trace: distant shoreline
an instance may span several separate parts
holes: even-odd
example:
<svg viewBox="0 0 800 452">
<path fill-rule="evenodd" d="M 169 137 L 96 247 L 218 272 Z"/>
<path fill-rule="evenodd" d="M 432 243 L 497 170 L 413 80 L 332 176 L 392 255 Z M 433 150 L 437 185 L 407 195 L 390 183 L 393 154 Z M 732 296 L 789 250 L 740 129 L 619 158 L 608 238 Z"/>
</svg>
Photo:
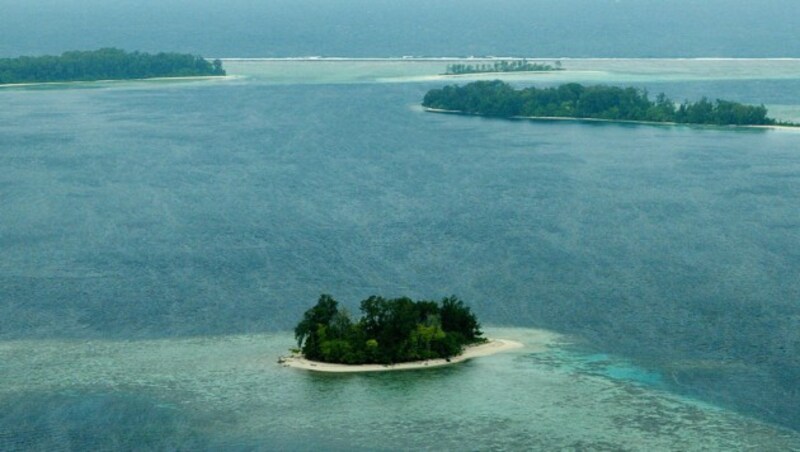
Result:
<svg viewBox="0 0 800 452">
<path fill-rule="evenodd" d="M 164 52 L 153 54 L 137 51 L 130 52 L 114 47 L 106 47 L 93 50 L 73 50 L 65 51 L 59 55 L 21 56 L 9 58 L 0 58 L 0 83 L 13 85 L 33 83 L 111 80 L 130 80 L 154 78 L 172 78 L 202 76 L 222 76 L 226 75 L 222 62 L 218 59 L 210 61 L 199 55 Z"/>
<path fill-rule="evenodd" d="M 55 81 L 43 82 L 9 83 L 5 84 L 0 84 L 0 89 L 4 88 L 21 87 L 42 86 L 65 85 L 71 85 L 93 83 L 108 83 L 112 82 L 116 83 L 127 82 L 154 81 L 190 81 L 215 80 L 228 80 L 238 78 L 240 76 L 232 75 L 226 75 L 222 76 L 214 75 L 203 75 L 201 76 L 183 76 L 169 77 L 170 76 L 161 77 L 118 79 L 88 80 Z"/>
<path fill-rule="evenodd" d="M 495 71 L 473 72 L 464 73 L 456 74 L 449 74 L 445 73 L 436 75 L 448 78 L 468 78 L 471 76 L 501 75 L 516 74 L 523 74 L 527 75 L 538 74 L 544 74 L 556 72 L 564 72 L 567 70 L 551 70 L 529 71 Z"/>
<path fill-rule="evenodd" d="M 399 61 L 442 62 L 518 60 L 524 57 L 480 57 L 476 56 L 470 57 L 451 56 L 431 57 L 400 56 L 388 57 L 360 57 L 338 56 L 295 56 L 273 57 L 217 57 L 223 61 L 258 61 L 317 62 L 366 61 Z M 721 62 L 736 61 L 800 61 L 800 57 L 662 57 L 583 57 L 553 56 L 551 57 L 526 57 L 530 61 L 551 61 L 555 60 L 570 61 L 702 61 Z"/>
<path fill-rule="evenodd" d="M 595 122 L 626 124 L 655 125 L 678 126 L 686 126 L 710 128 L 734 128 L 782 130 L 800 132 L 800 127 L 795 126 L 777 125 L 723 125 L 691 123 L 664 122 L 652 121 L 630 120 L 575 117 L 545 116 L 522 116 L 498 117 L 469 113 L 458 110 L 452 110 L 423 107 L 425 112 L 448 114 L 490 118 L 524 120 L 545 121 Z"/>
<path fill-rule="evenodd" d="M 502 339 L 489 339 L 487 342 L 466 347 L 463 353 L 448 359 L 438 359 L 390 364 L 372 364 L 352 365 L 320 362 L 308 360 L 298 354 L 278 359 L 281 366 L 318 372 L 344 373 L 379 372 L 423 369 L 450 365 L 462 362 L 478 357 L 496 354 L 523 347 L 523 343 Z"/>
</svg>

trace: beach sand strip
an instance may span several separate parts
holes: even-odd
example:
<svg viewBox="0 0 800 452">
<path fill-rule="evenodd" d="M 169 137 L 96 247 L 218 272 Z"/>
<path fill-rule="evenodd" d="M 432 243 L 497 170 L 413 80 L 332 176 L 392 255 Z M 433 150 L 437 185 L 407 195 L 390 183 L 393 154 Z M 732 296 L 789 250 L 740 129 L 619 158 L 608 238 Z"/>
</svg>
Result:
<svg viewBox="0 0 800 452">
<path fill-rule="evenodd" d="M 487 342 L 466 347 L 463 353 L 449 359 L 439 359 L 401 363 L 388 365 L 380 364 L 374 364 L 354 365 L 327 363 L 308 360 L 298 354 L 279 358 L 281 366 L 320 372 L 341 373 L 374 372 L 422 369 L 450 365 L 466 361 L 473 358 L 496 354 L 523 347 L 523 343 L 502 339 L 489 339 Z"/>
</svg>

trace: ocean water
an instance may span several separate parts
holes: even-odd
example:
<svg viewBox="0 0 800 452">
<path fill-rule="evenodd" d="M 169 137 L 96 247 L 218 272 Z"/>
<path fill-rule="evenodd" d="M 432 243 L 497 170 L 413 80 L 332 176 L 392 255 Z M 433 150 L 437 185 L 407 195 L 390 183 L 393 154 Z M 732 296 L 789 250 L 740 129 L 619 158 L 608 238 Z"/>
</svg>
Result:
<svg viewBox="0 0 800 452">
<path fill-rule="evenodd" d="M 783 450 L 800 448 L 800 304 L 800 205 L 800 134 L 796 131 L 503 120 L 430 114 L 418 106 L 427 89 L 454 81 L 437 76 L 447 63 L 426 61 L 278 61 L 227 61 L 231 78 L 208 81 L 75 83 L 0 89 L 0 341 L 0 449 L 207 448 L 216 449 L 533 448 Z M 457 294 L 472 306 L 492 335 L 523 341 L 528 348 L 444 369 L 381 375 L 320 376 L 278 366 L 276 358 L 294 344 L 289 330 L 321 292 L 330 293 L 355 312 L 358 301 L 372 294 L 434 298 Z M 570 60 L 564 73 L 507 77 L 515 84 L 622 81 L 679 99 L 709 96 L 765 104 L 786 119 L 797 120 L 800 103 L 796 60 Z"/>
<path fill-rule="evenodd" d="M 0 56 L 49 53 L 109 46 L 150 51 L 170 50 L 195 53 L 210 57 L 265 57 L 326 56 L 363 57 L 506 55 L 550 57 L 800 57 L 799 23 L 795 0 L 607 0 L 502 0 L 490 2 L 479 0 L 406 0 L 402 2 L 387 0 L 120 0 L 112 2 L 100 0 L 0 0 Z"/>
</svg>

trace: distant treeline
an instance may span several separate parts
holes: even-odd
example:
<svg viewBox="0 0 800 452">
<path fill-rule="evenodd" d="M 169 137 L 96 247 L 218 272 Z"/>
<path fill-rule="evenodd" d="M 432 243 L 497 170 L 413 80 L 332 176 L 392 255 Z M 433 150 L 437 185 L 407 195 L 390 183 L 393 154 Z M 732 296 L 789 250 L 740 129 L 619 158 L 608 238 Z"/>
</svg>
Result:
<svg viewBox="0 0 800 452">
<path fill-rule="evenodd" d="M 752 106 L 724 100 L 710 101 L 705 97 L 696 102 L 675 103 L 662 93 L 653 100 L 649 100 L 647 91 L 630 87 L 626 88 L 607 86 L 584 86 L 575 82 L 556 87 L 540 89 L 532 87 L 517 90 L 502 81 L 479 81 L 462 86 L 447 86 L 443 88 L 430 90 L 424 97 L 423 106 L 430 108 L 456 111 L 471 114 L 501 117 L 558 117 L 682 123 L 687 124 L 736 125 L 795 125 L 788 123 L 781 123 L 767 116 L 767 109 L 763 106 Z"/>
<path fill-rule="evenodd" d="M 555 62 L 555 66 L 541 63 L 530 63 L 525 59 L 520 60 L 504 60 L 495 62 L 492 64 L 452 64 L 447 66 L 445 75 L 453 75 L 482 73 L 505 72 L 545 71 L 551 71 L 562 70 L 560 61 Z"/>
<path fill-rule="evenodd" d="M 0 84 L 45 82 L 137 79 L 160 77 L 205 76 L 221 76 L 226 74 L 219 59 L 210 62 L 199 56 L 174 53 L 164 53 L 152 54 L 137 52 L 127 52 L 113 47 L 92 51 L 68 51 L 59 56 L 22 57 L 0 59 Z"/>
<path fill-rule="evenodd" d="M 480 328 L 477 320 L 468 307 L 455 297 L 444 298 L 440 304 L 434 301 L 413 301 L 408 298 L 386 299 L 375 295 L 363 300 L 360 306 L 363 316 L 357 320 L 353 320 L 347 311 L 339 307 L 337 301 L 328 295 L 322 295 L 315 306 L 306 311 L 301 322 L 295 327 L 295 335 L 303 354 L 307 359 L 326 362 L 352 364 L 380 363 L 384 364 L 451 357 L 461 353 L 465 345 L 482 341 Z"/>
</svg>

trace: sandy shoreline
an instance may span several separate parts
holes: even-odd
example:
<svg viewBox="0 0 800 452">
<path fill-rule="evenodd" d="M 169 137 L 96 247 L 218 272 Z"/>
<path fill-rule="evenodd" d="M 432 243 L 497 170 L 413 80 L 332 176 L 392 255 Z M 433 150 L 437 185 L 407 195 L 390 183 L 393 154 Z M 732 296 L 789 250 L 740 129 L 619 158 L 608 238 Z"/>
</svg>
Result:
<svg viewBox="0 0 800 452">
<path fill-rule="evenodd" d="M 665 126 L 680 126 L 741 129 L 760 129 L 779 130 L 800 132 L 800 127 L 781 125 L 726 125 L 704 124 L 665 122 L 637 120 L 631 120 L 592 118 L 570 117 L 546 116 L 513 116 L 509 117 L 499 117 L 499 119 L 505 119 L 545 121 L 595 122 L 626 124 L 656 125 Z M 463 112 L 459 110 L 452 110 L 424 107 L 423 108 L 426 112 L 486 117 L 490 116 Z"/>
<path fill-rule="evenodd" d="M 506 75 L 513 74 L 532 75 L 536 75 L 557 72 L 565 72 L 565 70 L 554 70 L 532 71 L 497 71 L 475 72 L 468 73 L 450 74 L 446 73 L 438 74 L 439 76 L 447 78 L 468 78 L 471 76 L 477 76 Z"/>
<path fill-rule="evenodd" d="M 84 80 L 59 81 L 41 82 L 10 83 L 0 84 L 0 88 L 30 87 L 43 86 L 57 86 L 61 85 L 65 86 L 81 84 L 98 83 L 138 82 L 159 81 L 184 81 L 221 80 L 229 80 L 237 78 L 239 76 L 231 75 L 220 76 L 216 75 L 206 75 L 202 76 L 191 76 L 159 77 L 142 78 L 120 79 Z"/>
<path fill-rule="evenodd" d="M 490 339 L 485 343 L 466 347 L 463 353 L 449 360 L 441 359 L 401 363 L 390 365 L 375 364 L 353 365 L 326 363 L 307 360 L 300 355 L 295 355 L 280 358 L 279 362 L 282 366 L 319 372 L 342 373 L 374 372 L 422 369 L 456 364 L 474 358 L 496 354 L 523 347 L 523 343 L 502 339 Z"/>
</svg>

